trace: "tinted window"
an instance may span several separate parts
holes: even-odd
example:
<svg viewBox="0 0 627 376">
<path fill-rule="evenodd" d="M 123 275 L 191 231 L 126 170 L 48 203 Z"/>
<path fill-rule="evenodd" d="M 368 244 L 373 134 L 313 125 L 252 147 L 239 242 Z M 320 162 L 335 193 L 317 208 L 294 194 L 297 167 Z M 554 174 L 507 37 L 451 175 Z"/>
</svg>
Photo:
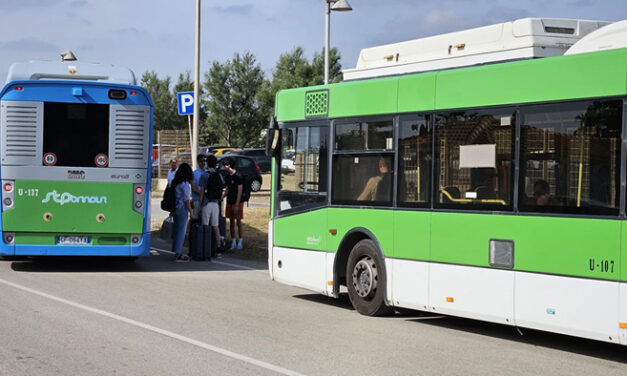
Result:
<svg viewBox="0 0 627 376">
<path fill-rule="evenodd" d="M 456 207 L 460 208 L 506 210 L 512 203 L 513 130 L 515 121 L 513 108 L 504 110 L 477 110 L 462 112 L 453 112 L 436 116 L 436 155 L 438 159 L 436 205 L 440 207 Z"/>
<path fill-rule="evenodd" d="M 333 187 L 332 202 L 338 204 L 349 204 L 383 206 L 391 206 L 393 189 L 393 153 L 361 154 L 354 154 L 338 154 L 333 156 Z"/>
<path fill-rule="evenodd" d="M 400 206 L 424 206 L 429 203 L 431 194 L 432 143 L 432 132 L 425 117 L 421 115 L 412 115 L 400 117 L 398 148 L 398 202 Z"/>
<path fill-rule="evenodd" d="M 239 167 L 243 168 L 247 168 L 252 165 L 252 164 L 251 160 L 244 158 L 237 158 L 237 159 L 239 162 Z"/>
<path fill-rule="evenodd" d="M 53 153 L 57 156 L 56 166 L 96 167 L 96 156 L 100 154 L 108 155 L 109 143 L 109 106 L 104 104 L 82 104 L 45 102 L 44 107 L 44 121 L 43 154 Z"/>
<path fill-rule="evenodd" d="M 335 127 L 335 136 L 336 150 L 381 150 L 393 148 L 393 120 L 386 120 L 384 121 L 356 122 L 352 123 L 338 124 Z"/>
<path fill-rule="evenodd" d="M 605 214 L 618 214 L 621 141 L 622 101 L 614 100 L 533 106 L 521 109 L 521 118 L 520 209 L 525 211 L 568 213 Z"/>
</svg>

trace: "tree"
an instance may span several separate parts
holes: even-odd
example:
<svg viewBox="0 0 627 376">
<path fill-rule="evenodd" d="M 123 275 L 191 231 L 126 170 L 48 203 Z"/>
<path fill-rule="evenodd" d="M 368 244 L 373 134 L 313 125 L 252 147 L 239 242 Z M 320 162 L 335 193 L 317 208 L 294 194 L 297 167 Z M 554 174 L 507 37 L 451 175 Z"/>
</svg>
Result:
<svg viewBox="0 0 627 376">
<path fill-rule="evenodd" d="M 172 108 L 172 104 L 175 99 L 170 91 L 170 77 L 166 76 L 164 79 L 160 79 L 155 71 L 147 71 L 142 76 L 139 84 L 146 89 L 152 98 L 154 106 L 154 111 L 153 124 L 155 130 L 172 129 L 176 129 L 176 107 Z"/>
<path fill-rule="evenodd" d="M 333 47 L 329 49 L 329 83 L 336 83 L 342 81 L 342 72 L 341 74 L 342 67 L 340 62 L 341 56 L 337 48 Z M 308 85 L 322 85 L 324 82 L 324 47 L 321 53 L 315 53 L 311 63 L 312 71 L 312 77 Z"/>
<path fill-rule="evenodd" d="M 286 89 L 319 85 L 324 84 L 324 56 L 320 53 L 315 53 L 311 63 L 304 56 L 304 51 L 302 47 L 296 47 L 292 52 L 281 54 L 273 72 L 272 84 L 268 87 L 263 87 L 260 96 L 260 103 L 271 112 L 273 112 L 275 97 L 278 91 Z M 331 48 L 329 59 L 329 82 L 332 83 L 341 81 L 341 66 L 340 62 L 341 56 L 336 48 Z"/>
<path fill-rule="evenodd" d="M 269 112 L 268 108 L 260 106 L 259 99 L 260 92 L 265 84 L 264 74 L 252 53 L 247 52 L 243 55 L 235 53 L 232 60 L 228 60 L 224 64 L 214 61 L 210 70 L 205 76 L 204 88 L 208 94 L 204 100 L 208 110 L 208 114 L 201 138 L 206 142 L 212 139 L 230 146 L 245 147 L 261 145 L 261 131 L 266 125 Z"/>
<path fill-rule="evenodd" d="M 300 87 L 309 86 L 312 80 L 312 76 L 313 72 L 312 67 L 309 63 L 308 59 L 304 56 L 304 50 L 301 46 L 297 47 L 290 53 L 281 54 L 273 72 L 272 85 L 273 92 L 275 93 L 279 90 Z"/>
</svg>

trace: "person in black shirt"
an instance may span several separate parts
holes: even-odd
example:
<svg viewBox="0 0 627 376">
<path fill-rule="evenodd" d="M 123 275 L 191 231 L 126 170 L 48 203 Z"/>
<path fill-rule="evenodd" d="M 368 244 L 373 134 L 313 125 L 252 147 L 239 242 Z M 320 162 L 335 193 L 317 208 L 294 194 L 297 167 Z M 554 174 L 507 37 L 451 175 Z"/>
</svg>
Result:
<svg viewBox="0 0 627 376">
<path fill-rule="evenodd" d="M 231 250 L 238 249 L 242 249 L 243 245 L 242 223 L 244 206 L 242 201 L 243 181 L 241 177 L 234 168 L 234 161 L 230 158 L 227 157 L 221 162 L 229 174 L 226 184 L 227 184 L 225 194 L 227 201 L 225 213 L 225 217 L 230 219 Z M 237 226 L 237 237 L 235 231 L 235 223 Z"/>
</svg>

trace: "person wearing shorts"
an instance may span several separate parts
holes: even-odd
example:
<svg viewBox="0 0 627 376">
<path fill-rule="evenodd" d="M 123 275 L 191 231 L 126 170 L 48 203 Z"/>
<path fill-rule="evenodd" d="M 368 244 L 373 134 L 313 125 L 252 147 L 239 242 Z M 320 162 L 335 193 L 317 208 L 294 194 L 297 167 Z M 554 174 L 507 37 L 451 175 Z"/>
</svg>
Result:
<svg viewBox="0 0 627 376">
<path fill-rule="evenodd" d="M 234 161 L 229 157 L 223 159 L 222 164 L 228 174 L 226 190 L 225 195 L 227 199 L 227 203 L 225 213 L 225 217 L 229 218 L 230 222 L 230 228 L 231 243 L 230 250 L 243 249 L 243 242 L 242 223 L 244 206 L 242 201 L 241 201 L 243 189 L 243 180 L 234 168 Z M 237 233 L 236 235 L 235 228 L 237 224 Z"/>
<path fill-rule="evenodd" d="M 219 229 L 219 218 L 220 212 L 219 201 L 221 200 L 224 184 L 220 175 L 216 168 L 217 160 L 215 156 L 209 155 L 206 160 L 207 167 L 207 171 L 201 175 L 199 183 L 200 190 L 199 201 L 201 206 L 200 213 L 201 224 L 207 226 L 211 226 L 213 231 L 213 236 L 217 239 L 216 244 L 219 249 L 223 247 Z M 221 257 L 221 253 L 217 253 L 217 257 Z M 209 193 L 215 196 L 209 198 Z"/>
</svg>

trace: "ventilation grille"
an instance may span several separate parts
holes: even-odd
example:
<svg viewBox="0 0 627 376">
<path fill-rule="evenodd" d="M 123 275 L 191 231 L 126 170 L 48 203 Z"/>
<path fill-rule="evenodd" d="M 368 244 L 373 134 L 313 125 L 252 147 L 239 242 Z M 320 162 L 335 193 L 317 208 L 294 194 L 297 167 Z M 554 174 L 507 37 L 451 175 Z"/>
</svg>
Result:
<svg viewBox="0 0 627 376">
<path fill-rule="evenodd" d="M 130 160 L 143 161 L 145 158 L 145 152 L 144 148 L 146 136 L 145 132 L 146 124 L 145 110 L 136 109 L 138 110 L 131 109 L 115 108 L 114 120 L 115 128 L 113 150 L 113 155 L 115 159 L 119 161 Z"/>
<path fill-rule="evenodd" d="M 305 116 L 307 119 L 318 118 L 324 118 L 328 116 L 328 112 L 329 94 L 328 90 L 320 90 L 318 91 L 310 91 L 305 94 Z"/>
<path fill-rule="evenodd" d="M 4 157 L 28 158 L 31 157 L 37 158 L 38 154 L 37 142 L 38 126 L 38 107 L 33 105 L 6 105 L 6 116 L 4 125 L 5 129 L 4 150 Z"/>
</svg>

